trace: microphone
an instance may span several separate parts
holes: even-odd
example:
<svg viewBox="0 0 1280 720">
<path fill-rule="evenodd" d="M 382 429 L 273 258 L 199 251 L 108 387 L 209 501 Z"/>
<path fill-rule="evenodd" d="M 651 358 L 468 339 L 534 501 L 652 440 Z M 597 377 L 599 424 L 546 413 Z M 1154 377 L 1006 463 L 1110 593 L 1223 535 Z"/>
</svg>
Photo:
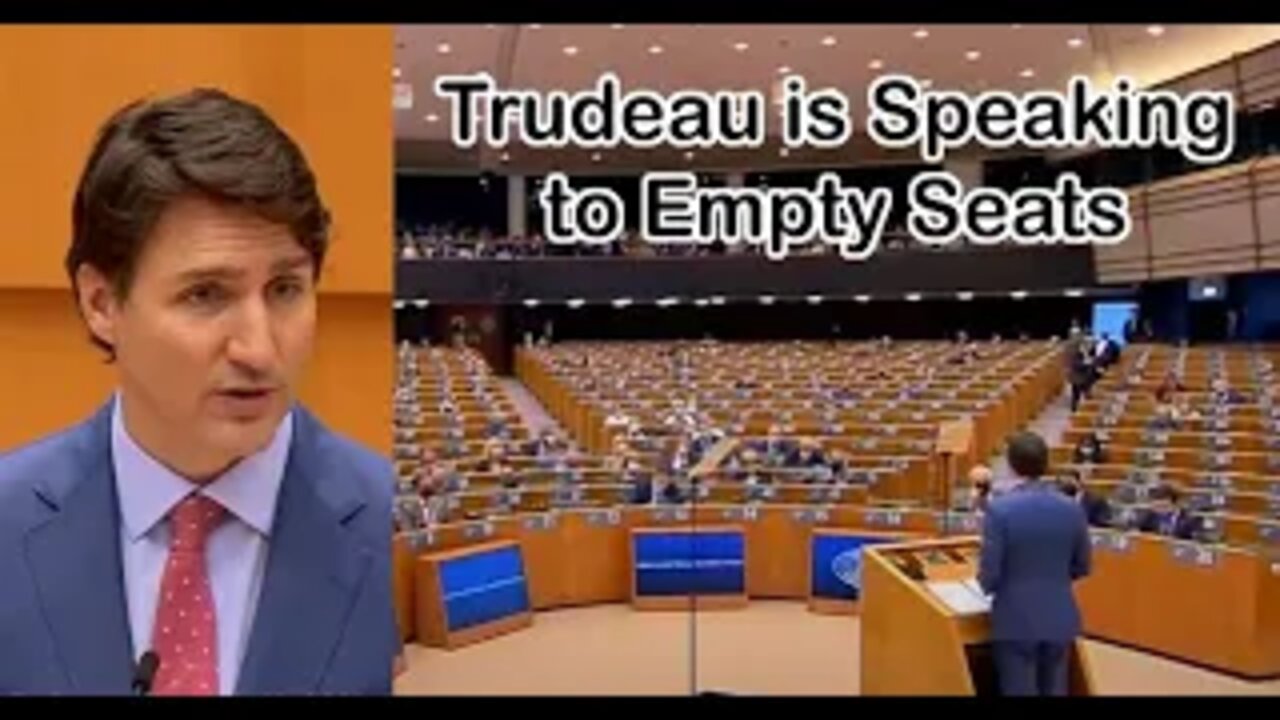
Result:
<svg viewBox="0 0 1280 720">
<path fill-rule="evenodd" d="M 148 650 L 138 659 L 134 672 L 132 688 L 136 696 L 146 696 L 150 694 L 152 684 L 160 665 L 160 657 L 154 651 Z"/>
</svg>

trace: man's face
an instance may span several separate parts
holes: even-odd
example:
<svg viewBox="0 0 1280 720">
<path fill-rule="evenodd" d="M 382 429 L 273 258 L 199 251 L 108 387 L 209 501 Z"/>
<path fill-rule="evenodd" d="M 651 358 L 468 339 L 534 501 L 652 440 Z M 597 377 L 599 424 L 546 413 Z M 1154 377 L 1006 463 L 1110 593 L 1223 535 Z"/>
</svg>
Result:
<svg viewBox="0 0 1280 720">
<path fill-rule="evenodd" d="M 189 465 L 179 470 L 214 470 L 265 447 L 291 404 L 293 390 L 312 345 L 316 316 L 313 260 L 286 228 L 239 209 L 193 198 L 176 201 L 161 216 L 144 244 L 126 300 L 114 295 L 85 312 L 95 333 L 114 345 L 130 431 L 154 453 L 176 456 L 164 460 Z M 82 295 L 93 292 L 94 283 L 82 284 Z"/>
</svg>

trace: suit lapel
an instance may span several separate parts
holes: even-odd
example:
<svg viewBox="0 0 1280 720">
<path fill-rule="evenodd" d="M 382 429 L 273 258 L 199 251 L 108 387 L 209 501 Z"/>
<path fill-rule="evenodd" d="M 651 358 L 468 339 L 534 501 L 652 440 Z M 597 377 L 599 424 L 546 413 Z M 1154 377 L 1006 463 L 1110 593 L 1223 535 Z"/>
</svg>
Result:
<svg viewBox="0 0 1280 720">
<path fill-rule="evenodd" d="M 237 694 L 252 695 L 283 694 L 311 694 L 320 691 L 336 647 L 343 634 L 370 560 L 365 549 L 345 524 L 363 507 L 363 501 L 344 482 L 340 467 L 327 467 L 321 428 L 302 410 L 296 407 L 294 436 L 272 530 L 264 580 L 247 652 L 238 683 Z"/>
<path fill-rule="evenodd" d="M 53 473 L 36 492 L 51 511 L 47 519 L 30 530 L 24 542 L 29 569 L 72 694 L 102 695 L 129 694 L 133 664 L 123 579 L 119 517 L 110 452 L 110 404 L 78 430 L 82 441 L 62 472 Z"/>
</svg>

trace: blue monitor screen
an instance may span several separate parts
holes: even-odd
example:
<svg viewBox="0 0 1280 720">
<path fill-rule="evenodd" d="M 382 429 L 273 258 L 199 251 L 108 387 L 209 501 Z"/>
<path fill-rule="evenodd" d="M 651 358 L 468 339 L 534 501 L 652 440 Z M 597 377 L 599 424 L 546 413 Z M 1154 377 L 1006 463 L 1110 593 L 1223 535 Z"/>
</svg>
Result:
<svg viewBox="0 0 1280 720">
<path fill-rule="evenodd" d="M 1093 305 L 1092 332 L 1095 337 L 1101 337 L 1103 333 L 1109 334 L 1110 338 L 1120 345 L 1125 345 L 1125 325 L 1131 320 L 1136 321 L 1138 310 L 1138 303 L 1128 302 L 1098 302 Z"/>
<path fill-rule="evenodd" d="M 745 592 L 745 539 L 742 532 L 691 533 L 674 531 L 669 533 L 644 533 L 634 535 L 633 555 L 635 564 L 636 592 L 640 596 L 722 595 L 738 595 Z"/>
<path fill-rule="evenodd" d="M 811 545 L 811 594 L 816 598 L 847 600 L 857 600 L 860 595 L 862 548 L 866 545 L 888 542 L 893 539 L 875 536 L 837 535 L 814 534 Z"/>
<path fill-rule="evenodd" d="M 521 554 L 517 546 L 509 546 L 441 562 L 440 572 L 443 598 L 449 632 L 455 631 L 505 618 L 529 610 L 529 602 Z"/>
</svg>

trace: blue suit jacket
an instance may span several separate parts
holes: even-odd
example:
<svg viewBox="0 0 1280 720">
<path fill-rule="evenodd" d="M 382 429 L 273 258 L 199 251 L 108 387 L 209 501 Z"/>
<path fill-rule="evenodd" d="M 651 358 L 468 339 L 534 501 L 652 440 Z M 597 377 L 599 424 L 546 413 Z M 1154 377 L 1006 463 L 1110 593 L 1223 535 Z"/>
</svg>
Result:
<svg viewBox="0 0 1280 720">
<path fill-rule="evenodd" d="M 991 639 L 995 641 L 1041 641 L 1066 642 L 1080 634 L 1081 622 L 1072 587 L 1073 581 L 1089 574 L 1091 546 L 1086 519 L 1082 508 L 1049 484 L 1037 481 L 1025 483 L 991 502 L 985 514 L 978 581 L 985 591 L 994 595 L 991 614 Z"/>
<path fill-rule="evenodd" d="M 393 658 L 399 650 L 390 576 L 393 474 L 388 461 L 328 431 L 302 407 L 295 407 L 294 434 L 278 503 L 259 601 L 236 694 L 390 694 Z M 0 694 L 114 695 L 130 693 L 134 664 L 123 580 L 119 520 L 110 446 L 110 404 L 84 423 L 0 456 Z"/>
</svg>

